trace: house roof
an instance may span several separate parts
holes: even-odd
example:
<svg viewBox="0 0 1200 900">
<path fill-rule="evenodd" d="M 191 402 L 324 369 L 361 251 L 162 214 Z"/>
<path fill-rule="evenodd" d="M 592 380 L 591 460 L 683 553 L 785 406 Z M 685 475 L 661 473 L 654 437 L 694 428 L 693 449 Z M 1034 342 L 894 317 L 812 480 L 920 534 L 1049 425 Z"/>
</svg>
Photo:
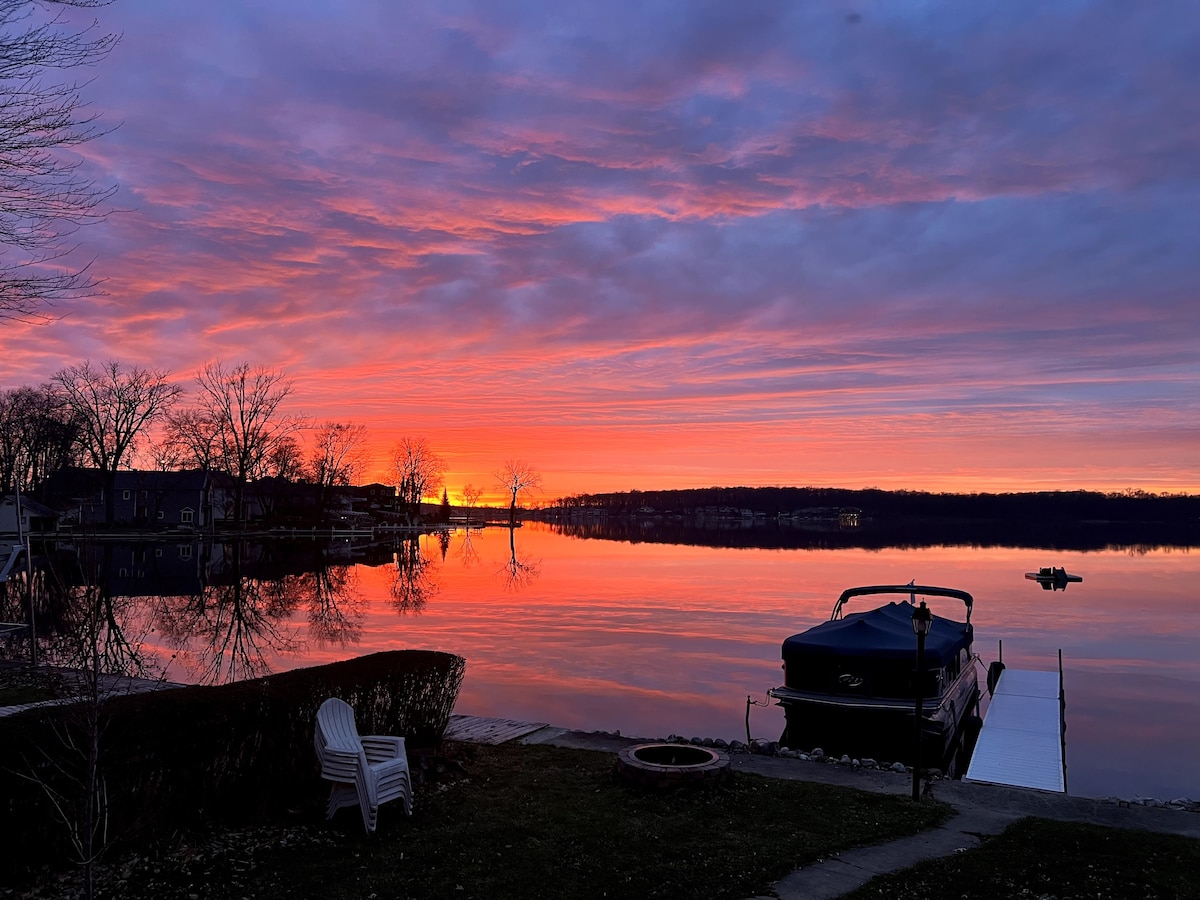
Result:
<svg viewBox="0 0 1200 900">
<path fill-rule="evenodd" d="M 58 516 L 58 512 L 35 500 L 23 494 L 20 499 L 21 510 L 27 515 L 33 517 L 45 517 L 54 518 Z M 16 497 L 13 493 L 3 496 L 4 501 L 16 506 Z"/>
<path fill-rule="evenodd" d="M 209 474 L 203 470 L 163 471 L 120 470 L 116 473 L 114 485 L 117 490 L 134 490 L 195 491 L 203 490 L 208 480 Z"/>
</svg>

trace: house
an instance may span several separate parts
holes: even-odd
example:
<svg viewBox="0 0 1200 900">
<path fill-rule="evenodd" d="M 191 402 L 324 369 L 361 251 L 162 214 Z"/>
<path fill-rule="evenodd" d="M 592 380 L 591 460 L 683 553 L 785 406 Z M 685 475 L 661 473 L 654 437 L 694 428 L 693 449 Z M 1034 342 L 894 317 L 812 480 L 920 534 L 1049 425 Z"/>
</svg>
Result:
<svg viewBox="0 0 1200 900">
<path fill-rule="evenodd" d="M 208 473 L 198 470 L 175 472 L 130 470 L 117 472 L 115 484 L 114 524 L 133 525 L 137 527 L 199 529 L 209 524 L 211 517 L 210 483 Z M 101 505 L 98 522 L 103 522 L 104 512 Z"/>
<path fill-rule="evenodd" d="M 20 496 L 13 494 L 0 497 L 0 534 L 9 535 L 51 532 L 57 528 L 59 517 L 58 513 L 46 506 L 24 495 Z"/>
<path fill-rule="evenodd" d="M 395 485 L 386 485 L 378 483 L 373 483 L 365 485 L 357 486 L 340 489 L 350 495 L 355 509 L 363 509 L 394 508 L 396 504 L 397 491 Z"/>
<path fill-rule="evenodd" d="M 115 473 L 113 484 L 113 526 L 148 528 L 203 529 L 212 523 L 212 488 L 210 474 L 199 469 L 180 472 L 123 470 Z M 48 502 L 62 510 L 66 520 L 85 527 L 106 524 L 106 490 L 102 473 L 93 469 L 66 469 L 51 476 L 46 493 Z"/>
</svg>

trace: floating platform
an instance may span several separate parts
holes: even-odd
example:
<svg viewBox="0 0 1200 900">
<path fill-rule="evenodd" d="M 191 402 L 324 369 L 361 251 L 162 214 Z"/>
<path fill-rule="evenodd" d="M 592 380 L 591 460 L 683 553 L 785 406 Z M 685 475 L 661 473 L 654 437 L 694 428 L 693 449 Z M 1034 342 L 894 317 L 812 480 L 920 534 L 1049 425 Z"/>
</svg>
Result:
<svg viewBox="0 0 1200 900">
<path fill-rule="evenodd" d="M 964 781 L 1014 786 L 1061 793 L 1066 793 L 1064 706 L 1060 673 L 1051 671 L 1028 671 L 1005 669 L 1000 675 L 981 731 L 978 737 Z"/>
</svg>

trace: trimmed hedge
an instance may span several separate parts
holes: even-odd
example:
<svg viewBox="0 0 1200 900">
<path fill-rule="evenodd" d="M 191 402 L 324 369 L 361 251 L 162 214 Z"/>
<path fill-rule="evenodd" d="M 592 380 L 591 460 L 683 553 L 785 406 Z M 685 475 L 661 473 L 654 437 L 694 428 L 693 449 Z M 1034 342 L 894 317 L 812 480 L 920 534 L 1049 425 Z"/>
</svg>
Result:
<svg viewBox="0 0 1200 900">
<path fill-rule="evenodd" d="M 436 651 L 403 650 L 378 653 L 342 662 L 216 687 L 190 687 L 111 697 L 104 702 L 101 717 L 100 766 L 107 794 L 109 839 L 136 840 L 212 823 L 232 825 L 261 821 L 324 795 L 313 746 L 314 717 L 320 704 L 331 695 L 345 699 L 355 710 L 359 733 L 404 735 L 409 752 L 439 747 L 466 670 L 463 657 Z M 62 859 L 70 853 L 66 831 L 40 785 L 21 776 L 34 773 L 73 800 L 82 792 L 69 780 L 80 771 L 83 756 L 66 748 L 64 735 L 79 744 L 88 738 L 81 717 L 67 706 L 36 709 L 0 720 L 0 766 L 7 789 L 0 810 L 0 830 L 16 838 L 8 847 L 13 857 L 30 865 Z"/>
</svg>

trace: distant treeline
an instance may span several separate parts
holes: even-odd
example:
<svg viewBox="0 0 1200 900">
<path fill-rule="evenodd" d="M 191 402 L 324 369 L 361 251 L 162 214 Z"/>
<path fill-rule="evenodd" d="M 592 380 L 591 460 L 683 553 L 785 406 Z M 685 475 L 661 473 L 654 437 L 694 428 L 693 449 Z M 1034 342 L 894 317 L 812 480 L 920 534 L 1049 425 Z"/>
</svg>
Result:
<svg viewBox="0 0 1200 900">
<path fill-rule="evenodd" d="M 556 509 L 568 514 L 575 511 L 602 510 L 611 515 L 660 514 L 702 518 L 745 510 L 764 517 L 824 518 L 837 510 L 856 510 L 862 519 L 887 520 L 912 519 L 1030 523 L 1051 521 L 1069 523 L 1172 523 L 1193 528 L 1200 525 L 1200 494 L 1157 494 L 1136 490 L 1109 493 L 1086 491 L 1056 491 L 964 494 L 807 487 L 714 487 L 697 489 L 582 494 L 556 500 Z"/>
<path fill-rule="evenodd" d="M 1069 522 L 1061 520 L 1006 521 L 888 518 L 864 518 L 851 526 L 834 521 L 816 521 L 767 519 L 744 521 L 668 516 L 662 517 L 608 516 L 592 519 L 567 518 L 549 523 L 553 531 L 570 537 L 638 543 L 661 543 L 712 547 L 774 549 L 906 549 L 935 546 L 1023 548 L 1083 552 L 1117 549 L 1135 554 L 1156 550 L 1200 548 L 1200 526 L 1153 522 Z"/>
</svg>

